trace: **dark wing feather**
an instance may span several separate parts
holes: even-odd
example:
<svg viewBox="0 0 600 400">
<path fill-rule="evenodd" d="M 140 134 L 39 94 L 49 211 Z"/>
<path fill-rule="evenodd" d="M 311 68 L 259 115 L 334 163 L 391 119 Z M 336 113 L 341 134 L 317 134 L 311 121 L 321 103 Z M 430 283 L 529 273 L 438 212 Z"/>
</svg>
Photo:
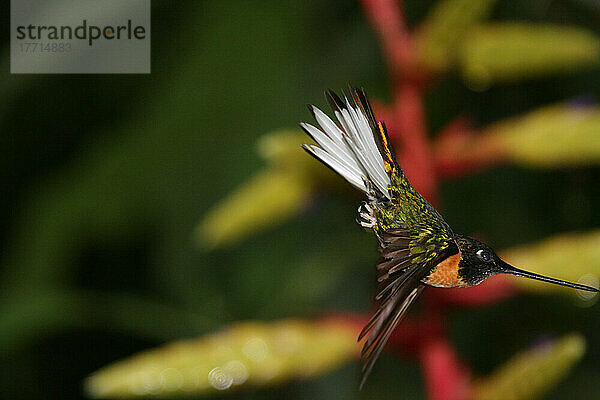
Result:
<svg viewBox="0 0 600 400">
<path fill-rule="evenodd" d="M 398 324 L 403 318 L 414 300 L 418 297 L 423 290 L 425 286 L 418 284 L 403 286 L 399 293 L 394 295 L 394 300 L 390 301 L 389 305 L 387 306 L 388 310 L 380 317 L 381 321 L 377 325 L 373 327 L 373 332 L 368 339 L 368 348 L 366 343 L 360 358 L 363 360 L 362 375 L 359 390 L 362 388 L 374 365 L 390 336 Z"/>
<path fill-rule="evenodd" d="M 417 298 L 424 288 L 421 281 L 427 270 L 413 261 L 409 248 L 411 241 L 411 236 L 409 231 L 401 229 L 395 229 L 383 233 L 381 237 L 381 245 L 380 250 L 382 257 L 377 266 L 378 278 L 380 285 L 376 298 L 378 305 L 378 309 L 360 333 L 359 341 L 368 334 L 361 353 L 361 358 L 363 362 L 362 375 L 360 387 L 362 387 L 392 332 L 405 315 L 413 301 Z"/>
</svg>

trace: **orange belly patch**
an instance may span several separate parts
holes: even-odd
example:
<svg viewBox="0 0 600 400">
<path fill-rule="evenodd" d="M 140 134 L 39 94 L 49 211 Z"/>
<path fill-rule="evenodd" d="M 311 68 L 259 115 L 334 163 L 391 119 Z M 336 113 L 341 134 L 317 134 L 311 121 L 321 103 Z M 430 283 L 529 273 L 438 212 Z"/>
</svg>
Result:
<svg viewBox="0 0 600 400">
<path fill-rule="evenodd" d="M 468 286 L 460 277 L 458 272 L 461 256 L 460 252 L 447 258 L 438 264 L 424 281 L 424 283 L 432 286 L 448 288 L 455 287 L 464 287 Z"/>
</svg>

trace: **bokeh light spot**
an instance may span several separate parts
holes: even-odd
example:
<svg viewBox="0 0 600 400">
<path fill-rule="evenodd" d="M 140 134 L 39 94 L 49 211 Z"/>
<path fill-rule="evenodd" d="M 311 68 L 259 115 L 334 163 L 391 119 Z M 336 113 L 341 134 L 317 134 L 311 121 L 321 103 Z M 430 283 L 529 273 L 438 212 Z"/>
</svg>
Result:
<svg viewBox="0 0 600 400">
<path fill-rule="evenodd" d="M 233 383 L 233 377 L 226 373 L 223 369 L 219 367 L 214 367 L 208 374 L 208 379 L 211 386 L 218 390 L 225 390 L 229 388 Z"/>
</svg>

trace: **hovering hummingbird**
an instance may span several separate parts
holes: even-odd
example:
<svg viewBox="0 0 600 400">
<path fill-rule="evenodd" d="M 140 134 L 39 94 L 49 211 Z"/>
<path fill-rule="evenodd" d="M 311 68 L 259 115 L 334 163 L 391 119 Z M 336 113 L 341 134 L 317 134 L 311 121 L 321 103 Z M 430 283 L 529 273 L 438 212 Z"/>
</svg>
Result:
<svg viewBox="0 0 600 400">
<path fill-rule="evenodd" d="M 473 238 L 454 232 L 432 205 L 415 190 L 396 161 L 383 120 L 377 121 L 369 102 L 362 89 L 351 89 L 351 100 L 342 100 L 331 90 L 326 91 L 326 96 L 339 124 L 334 123 L 324 112 L 314 106 L 308 106 L 320 128 L 306 123 L 300 124 L 303 129 L 318 145 L 302 145 L 306 151 L 367 195 L 367 200 L 359 206 L 357 221 L 362 227 L 373 230 L 378 239 L 381 257 L 376 267 L 379 286 L 375 298 L 378 307 L 358 337 L 359 341 L 368 335 L 361 353 L 363 363 L 361 388 L 392 332 L 405 315 L 410 306 L 427 286 L 446 288 L 475 286 L 495 274 L 508 274 L 547 282 L 586 291 L 599 292 L 597 288 L 559 280 L 518 269 L 501 260 L 489 246 Z"/>
</svg>

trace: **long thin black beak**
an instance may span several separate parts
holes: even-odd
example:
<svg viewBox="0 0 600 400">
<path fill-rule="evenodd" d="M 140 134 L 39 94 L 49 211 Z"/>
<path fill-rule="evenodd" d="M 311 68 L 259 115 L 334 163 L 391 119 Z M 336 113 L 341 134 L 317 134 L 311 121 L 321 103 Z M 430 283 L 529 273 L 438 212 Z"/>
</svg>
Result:
<svg viewBox="0 0 600 400">
<path fill-rule="evenodd" d="M 541 281 L 581 290 L 599 293 L 600 289 L 596 288 L 584 285 L 569 282 L 533 273 L 516 268 L 502 261 L 501 262 L 501 273 L 509 274 L 512 275 Z"/>
</svg>

